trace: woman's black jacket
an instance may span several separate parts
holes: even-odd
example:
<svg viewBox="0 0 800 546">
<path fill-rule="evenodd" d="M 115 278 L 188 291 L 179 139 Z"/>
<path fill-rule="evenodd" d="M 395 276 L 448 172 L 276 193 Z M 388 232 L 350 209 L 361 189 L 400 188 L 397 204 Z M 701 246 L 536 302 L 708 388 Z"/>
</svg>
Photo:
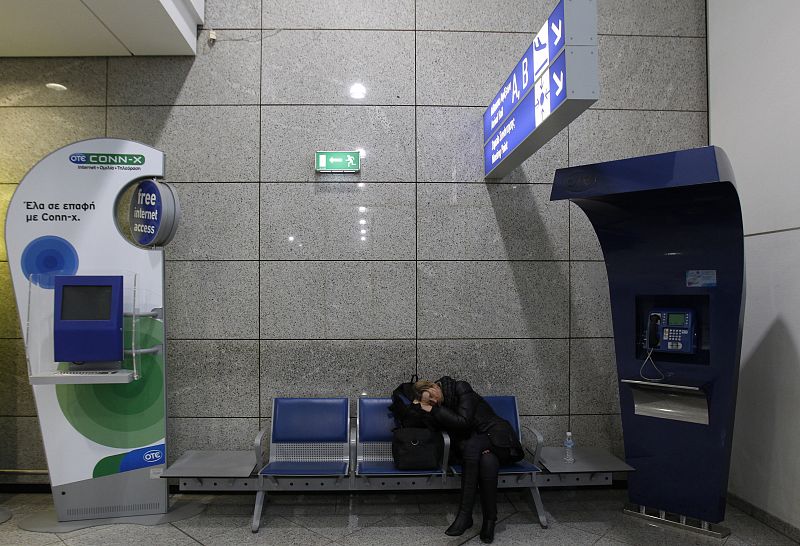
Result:
<svg viewBox="0 0 800 546">
<path fill-rule="evenodd" d="M 455 401 L 445 400 L 446 405 L 438 405 L 433 407 L 431 414 L 436 425 L 450 434 L 454 445 L 460 448 L 465 440 L 475 433 L 484 433 L 489 435 L 492 444 L 498 447 L 509 448 L 512 452 L 512 459 L 517 460 L 522 458 L 524 454 L 517 435 L 510 423 L 497 415 L 489 404 L 479 395 L 474 391 L 469 383 L 465 381 L 457 381 L 455 385 Z"/>
</svg>

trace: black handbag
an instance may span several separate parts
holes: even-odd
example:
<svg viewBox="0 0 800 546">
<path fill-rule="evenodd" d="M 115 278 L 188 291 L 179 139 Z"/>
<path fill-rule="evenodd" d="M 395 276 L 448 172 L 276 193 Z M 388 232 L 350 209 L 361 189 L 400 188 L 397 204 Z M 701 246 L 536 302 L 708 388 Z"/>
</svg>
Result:
<svg viewBox="0 0 800 546">
<path fill-rule="evenodd" d="M 501 420 L 491 425 L 486 432 L 492 447 L 499 448 L 508 454 L 509 460 L 502 464 L 509 464 L 512 462 L 516 462 L 524 458 L 524 453 L 523 448 L 511 424 L 505 420 Z"/>
<path fill-rule="evenodd" d="M 441 433 L 430 428 L 412 427 L 400 427 L 393 430 L 392 454 L 396 467 L 401 470 L 430 470 L 440 468 L 443 454 L 443 439 Z"/>
</svg>

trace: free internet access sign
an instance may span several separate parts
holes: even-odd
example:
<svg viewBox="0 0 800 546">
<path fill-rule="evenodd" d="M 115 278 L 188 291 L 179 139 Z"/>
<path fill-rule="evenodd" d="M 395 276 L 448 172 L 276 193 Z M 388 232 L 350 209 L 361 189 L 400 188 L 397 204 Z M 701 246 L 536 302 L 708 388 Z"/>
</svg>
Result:
<svg viewBox="0 0 800 546">
<path fill-rule="evenodd" d="M 484 161 L 486 178 L 501 178 L 510 172 L 562 130 L 599 98 L 597 58 L 597 15 L 596 0 L 560 0 L 484 113 Z"/>
<path fill-rule="evenodd" d="M 361 159 L 359 151 L 317 151 L 315 155 L 315 171 L 323 173 L 355 173 L 360 171 Z"/>
</svg>

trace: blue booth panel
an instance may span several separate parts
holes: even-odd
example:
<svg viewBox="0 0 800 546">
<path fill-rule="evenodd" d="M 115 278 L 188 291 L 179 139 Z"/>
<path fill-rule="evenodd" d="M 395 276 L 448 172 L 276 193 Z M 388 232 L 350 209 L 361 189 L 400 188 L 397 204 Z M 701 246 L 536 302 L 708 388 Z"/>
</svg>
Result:
<svg viewBox="0 0 800 546">
<path fill-rule="evenodd" d="M 580 318 L 585 321 L 602 321 L 613 324 L 626 461 L 637 470 L 629 475 L 629 493 L 632 503 L 715 523 L 724 519 L 739 367 L 744 299 L 744 259 L 741 209 L 729 161 L 720 147 L 706 147 L 556 170 L 551 200 L 569 199 L 584 211 L 599 237 L 608 276 L 611 312 Z"/>
</svg>

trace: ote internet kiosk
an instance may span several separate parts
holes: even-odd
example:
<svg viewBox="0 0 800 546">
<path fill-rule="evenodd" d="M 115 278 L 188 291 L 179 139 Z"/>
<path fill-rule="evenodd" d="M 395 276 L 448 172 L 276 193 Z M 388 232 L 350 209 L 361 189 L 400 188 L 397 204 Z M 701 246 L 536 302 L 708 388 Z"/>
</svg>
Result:
<svg viewBox="0 0 800 546">
<path fill-rule="evenodd" d="M 176 192 L 164 181 L 164 153 L 142 144 L 121 139 L 103 138 L 77 142 L 54 151 L 37 163 L 19 183 L 9 204 L 5 232 L 8 261 L 25 347 L 29 381 L 32 385 L 56 513 L 20 519 L 19 526 L 27 530 L 74 529 L 76 524 L 61 526 L 61 522 L 111 520 L 133 516 L 159 522 L 177 519 L 202 507 L 170 509 L 166 481 L 158 478 L 167 461 L 167 361 L 165 341 L 164 251 L 179 223 L 179 204 Z M 58 221 L 30 213 L 31 203 L 36 209 L 75 212 Z M 130 214 L 124 219 L 126 200 Z"/>
</svg>

